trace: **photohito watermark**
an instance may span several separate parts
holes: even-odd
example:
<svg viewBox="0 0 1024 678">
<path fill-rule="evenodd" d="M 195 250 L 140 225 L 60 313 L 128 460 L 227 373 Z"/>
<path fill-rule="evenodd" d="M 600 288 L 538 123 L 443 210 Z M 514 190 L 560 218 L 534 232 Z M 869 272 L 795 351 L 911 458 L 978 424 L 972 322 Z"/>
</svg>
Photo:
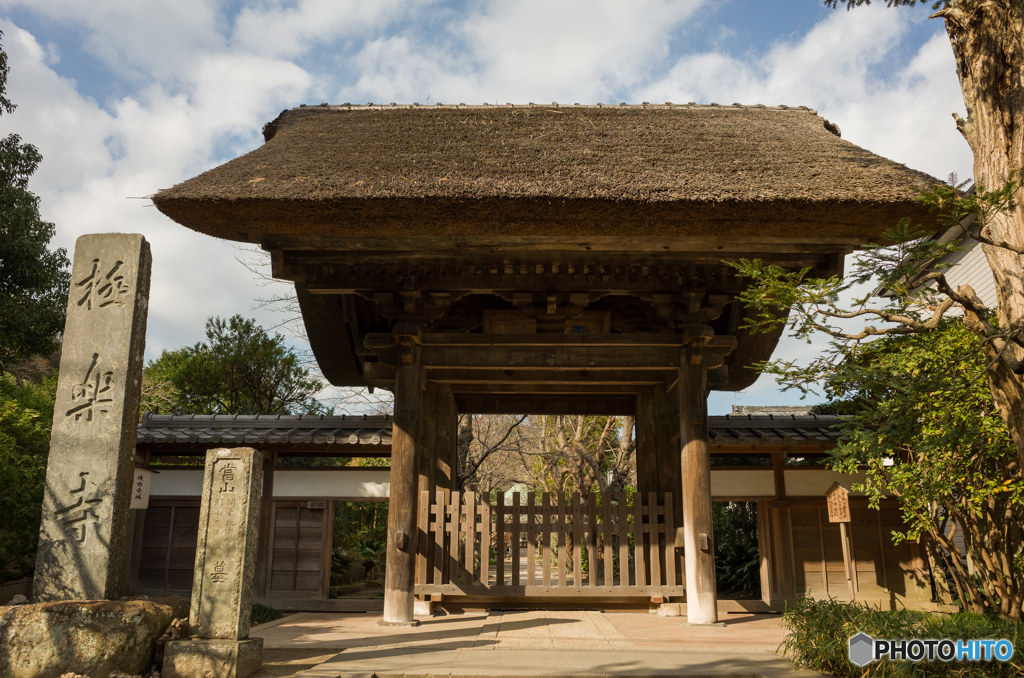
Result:
<svg viewBox="0 0 1024 678">
<path fill-rule="evenodd" d="M 944 662 L 959 661 L 993 661 L 1006 662 L 1012 658 L 1014 651 L 1012 642 L 1005 639 L 981 639 L 963 640 L 941 639 L 876 639 L 864 633 L 859 633 L 849 639 L 849 660 L 854 664 L 861 667 L 878 660 L 886 658 L 895 661 L 940 661 Z"/>
</svg>

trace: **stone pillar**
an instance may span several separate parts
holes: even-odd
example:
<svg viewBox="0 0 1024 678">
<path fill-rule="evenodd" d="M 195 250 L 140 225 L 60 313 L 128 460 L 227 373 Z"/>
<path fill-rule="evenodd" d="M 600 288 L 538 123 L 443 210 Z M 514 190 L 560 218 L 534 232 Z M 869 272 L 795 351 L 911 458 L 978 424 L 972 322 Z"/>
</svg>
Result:
<svg viewBox="0 0 1024 678">
<path fill-rule="evenodd" d="M 399 324 L 395 329 L 395 338 L 400 347 L 395 383 L 395 411 L 393 423 L 392 446 L 383 621 L 384 625 L 414 625 L 414 592 L 419 466 L 417 447 L 423 396 L 423 370 L 419 362 L 418 331 Z"/>
<path fill-rule="evenodd" d="M 34 582 L 34 601 L 115 599 L 123 594 L 130 496 L 140 397 L 151 266 L 150 244 L 138 234 L 91 234 L 80 237 L 76 243 L 55 405 Z"/>
<path fill-rule="evenodd" d="M 701 348 L 684 349 L 681 356 L 679 375 L 679 387 L 682 498 L 685 558 L 687 616 L 689 624 L 706 625 L 718 623 L 713 531 L 710 482 L 710 456 L 708 434 L 706 372 Z"/>
<path fill-rule="evenodd" d="M 227 678 L 246 678 L 261 669 L 263 642 L 261 638 L 249 639 L 253 579 L 261 505 L 261 490 L 263 479 L 263 454 L 251 448 L 212 449 L 207 452 L 190 614 L 190 640 L 171 642 L 167 644 L 162 675 L 166 678 L 196 678 L 208 676 L 223 676 Z"/>
</svg>

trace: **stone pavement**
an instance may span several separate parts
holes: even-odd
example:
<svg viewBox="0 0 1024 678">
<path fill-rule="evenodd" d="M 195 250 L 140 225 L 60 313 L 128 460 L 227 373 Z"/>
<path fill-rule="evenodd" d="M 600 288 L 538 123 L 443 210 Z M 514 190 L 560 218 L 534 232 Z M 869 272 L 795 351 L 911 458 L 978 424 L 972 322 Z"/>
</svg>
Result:
<svg viewBox="0 0 1024 678">
<path fill-rule="evenodd" d="M 294 676 L 304 678 L 354 678 L 358 676 L 624 676 L 648 675 L 801 678 L 821 675 L 795 669 L 789 661 L 775 653 L 785 635 L 777 615 L 727 614 L 725 628 L 686 628 L 684 619 L 645 614 L 605 614 L 593 611 L 552 611 L 548 610 L 443 616 L 425 620 L 417 627 L 379 627 L 380 614 L 296 614 L 275 625 L 253 628 L 252 637 L 263 637 L 267 655 L 263 676 Z"/>
</svg>

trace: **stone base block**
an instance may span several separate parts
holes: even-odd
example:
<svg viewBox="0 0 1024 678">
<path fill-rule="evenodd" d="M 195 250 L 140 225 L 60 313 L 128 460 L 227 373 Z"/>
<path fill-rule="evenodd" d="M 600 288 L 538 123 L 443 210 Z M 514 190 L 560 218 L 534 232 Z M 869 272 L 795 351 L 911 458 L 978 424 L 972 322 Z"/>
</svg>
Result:
<svg viewBox="0 0 1024 678">
<path fill-rule="evenodd" d="M 161 677 L 166 678 L 247 678 L 260 670 L 262 665 L 263 638 L 251 638 L 242 640 L 202 639 L 175 641 L 167 643 Z"/>
<path fill-rule="evenodd" d="M 414 617 L 431 617 L 436 614 L 441 604 L 426 600 L 416 600 L 414 603 Z"/>
</svg>

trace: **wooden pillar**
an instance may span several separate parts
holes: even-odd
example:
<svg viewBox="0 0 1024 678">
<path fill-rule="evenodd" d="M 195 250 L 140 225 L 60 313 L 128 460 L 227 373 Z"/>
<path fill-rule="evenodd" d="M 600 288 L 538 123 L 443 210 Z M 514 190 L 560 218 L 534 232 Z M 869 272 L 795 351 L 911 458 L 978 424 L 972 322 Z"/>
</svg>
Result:
<svg viewBox="0 0 1024 678">
<path fill-rule="evenodd" d="M 645 498 L 648 493 L 658 490 L 657 467 L 657 431 L 659 422 L 654 404 L 654 397 L 652 391 L 640 391 L 636 397 L 636 445 L 637 489 Z"/>
<path fill-rule="evenodd" d="M 449 386 L 439 385 L 437 395 L 435 460 L 434 471 L 436 489 L 453 490 L 458 490 L 457 443 L 457 435 L 458 415 L 456 409 L 454 397 Z"/>
<path fill-rule="evenodd" d="M 402 347 L 396 372 L 395 385 L 395 412 L 393 424 L 384 602 L 383 625 L 413 625 L 416 529 L 419 475 L 417 449 L 420 432 L 419 424 L 423 398 L 423 371 L 419 361 L 417 341 L 414 334 L 400 334 L 404 326 L 398 325 L 395 330 L 396 339 Z"/>
<path fill-rule="evenodd" d="M 690 624 L 714 624 L 718 622 L 710 480 L 710 456 L 708 434 L 706 374 L 702 361 L 703 353 L 700 349 L 683 348 L 680 362 L 679 387 L 682 499 L 685 555 L 687 617 Z"/>
<path fill-rule="evenodd" d="M 417 456 L 418 468 L 418 493 L 429 492 L 432 497 L 435 492 L 435 472 L 438 450 L 438 423 L 437 416 L 439 408 L 439 389 L 438 384 L 428 382 L 423 389 L 423 398 L 419 420 Z"/>
<path fill-rule="evenodd" d="M 258 533 L 258 541 L 254 589 L 253 596 L 257 598 L 263 598 L 268 597 L 271 573 L 269 568 L 270 560 L 273 512 L 272 508 L 274 479 L 274 471 L 278 456 L 276 451 L 264 452 L 264 462 L 263 483 L 261 498 L 261 509 Z"/>
<path fill-rule="evenodd" d="M 773 538 L 771 544 L 775 566 L 773 569 L 775 577 L 774 588 L 776 595 L 781 594 L 782 601 L 793 604 L 798 600 L 796 589 L 796 568 L 792 529 L 791 503 L 787 499 L 787 493 L 784 474 L 786 453 L 773 453 L 771 456 L 775 487 L 775 501 L 770 503 L 772 530 Z"/>
</svg>

